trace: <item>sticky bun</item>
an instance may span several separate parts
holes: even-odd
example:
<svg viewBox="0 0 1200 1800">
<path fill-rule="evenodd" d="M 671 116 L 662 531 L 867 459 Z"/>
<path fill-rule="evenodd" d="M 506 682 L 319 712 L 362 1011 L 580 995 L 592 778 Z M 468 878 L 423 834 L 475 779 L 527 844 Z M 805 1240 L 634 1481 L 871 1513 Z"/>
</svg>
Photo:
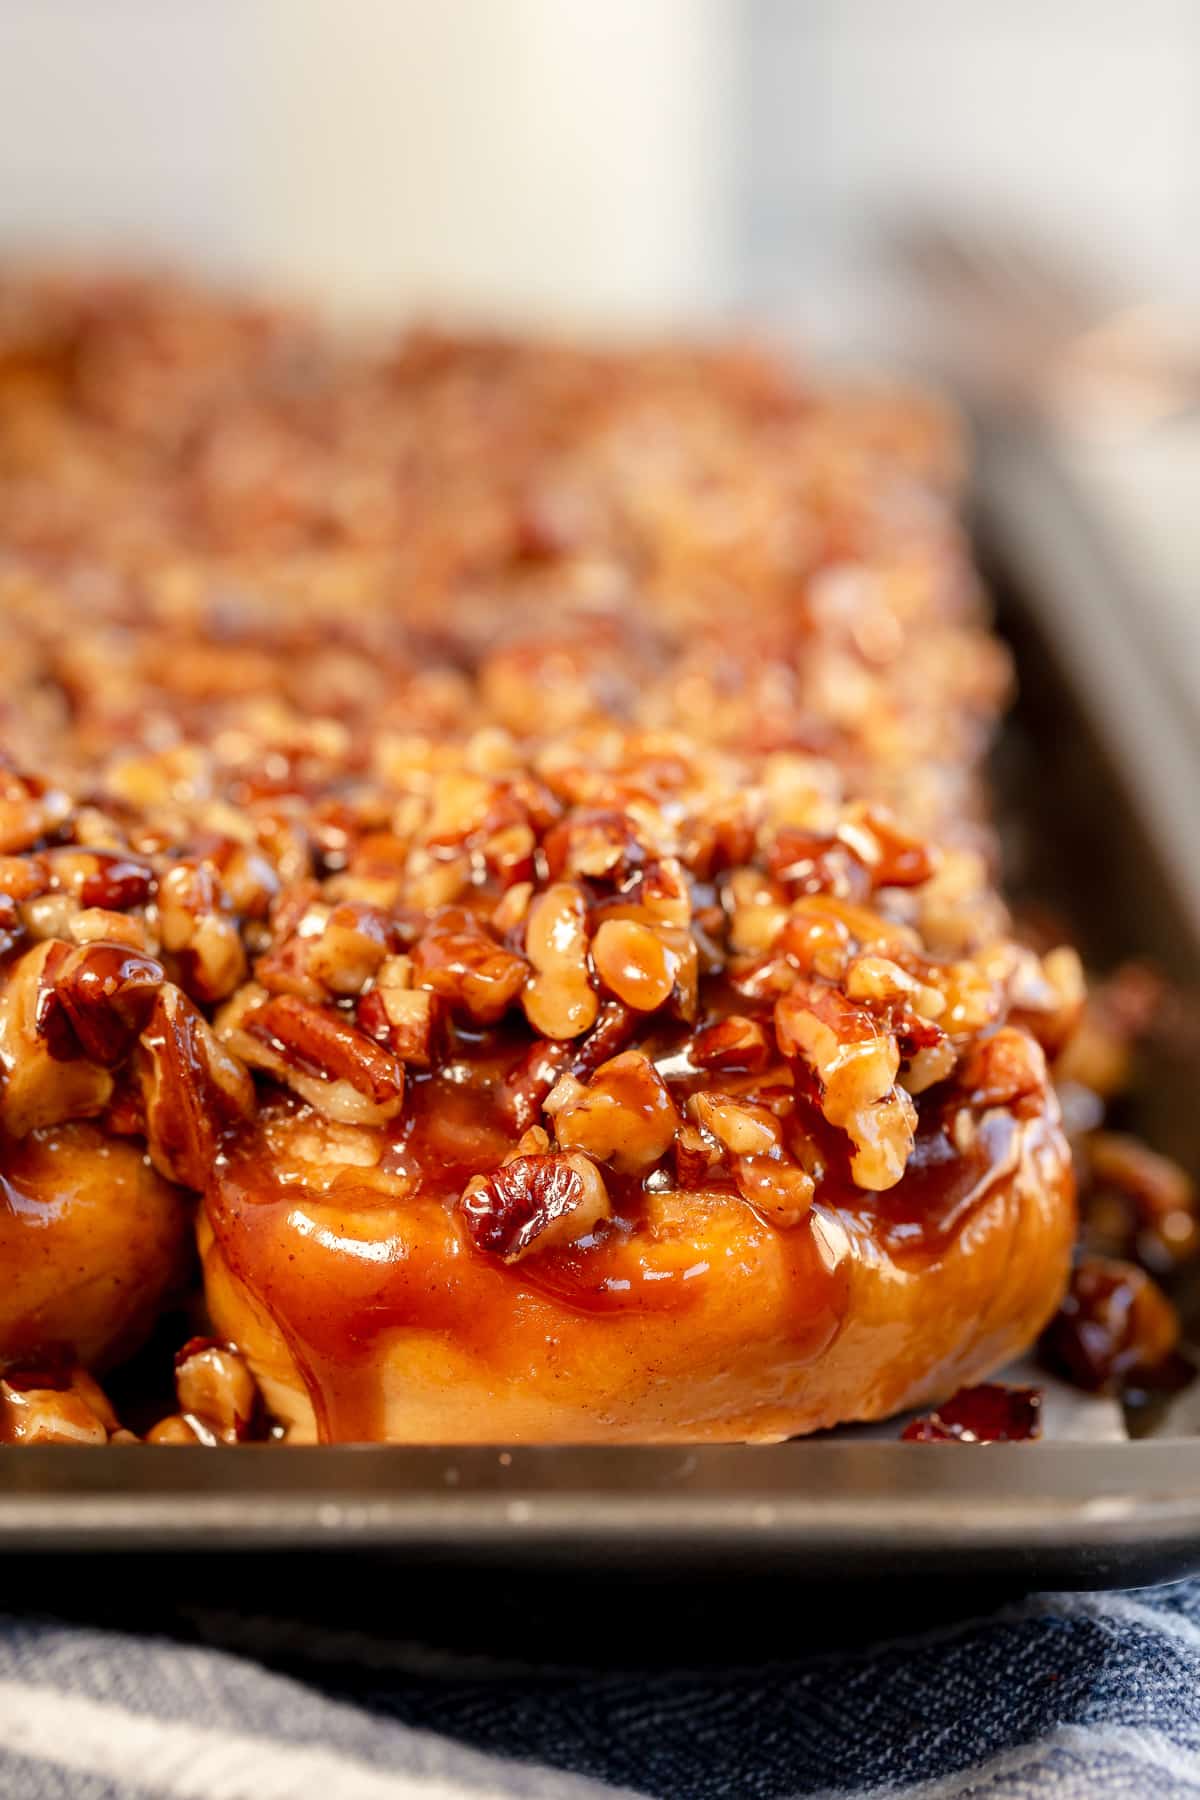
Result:
<svg viewBox="0 0 1200 1800">
<path fill-rule="evenodd" d="M 89 1375 L 126 1356 L 198 1265 L 208 1321 L 180 1355 L 176 1411 L 148 1432 L 153 1442 L 235 1442 L 273 1426 L 296 1440 L 517 1441 L 769 1439 L 936 1404 L 1030 1345 L 1064 1296 L 1076 1226 L 1072 1169 L 1051 1076 L 1085 1004 L 1077 958 L 1019 944 L 998 893 L 978 768 L 1009 682 L 954 513 L 960 442 L 945 411 L 909 392 L 828 390 L 751 350 L 610 352 L 423 333 L 363 351 L 291 315 L 128 280 L 12 281 L 0 285 L 0 742 L 0 1231 L 9 1275 L 0 1312 L 0 1434 L 107 1442 L 119 1429 Z"/>
</svg>

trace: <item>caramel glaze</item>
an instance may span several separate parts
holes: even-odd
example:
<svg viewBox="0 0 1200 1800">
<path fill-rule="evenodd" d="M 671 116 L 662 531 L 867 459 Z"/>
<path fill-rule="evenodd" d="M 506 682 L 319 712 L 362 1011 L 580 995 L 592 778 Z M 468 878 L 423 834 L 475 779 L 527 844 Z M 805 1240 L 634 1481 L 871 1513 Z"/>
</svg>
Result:
<svg viewBox="0 0 1200 1800">
<path fill-rule="evenodd" d="M 729 1185 L 663 1191 L 606 1173 L 615 1214 L 584 1240 L 507 1264 L 471 1246 L 453 1205 L 470 1175 L 496 1166 L 514 1147 L 505 1098 L 505 1055 L 491 1047 L 410 1084 L 403 1117 L 375 1133 L 354 1132 L 353 1157 L 379 1156 L 372 1167 L 352 1165 L 343 1135 L 288 1098 L 272 1102 L 214 1170 L 199 1228 L 214 1329 L 239 1342 L 292 1436 L 330 1441 L 664 1441 L 778 1438 L 928 1403 L 979 1377 L 1028 1344 L 1055 1308 L 1065 1282 L 1074 1227 L 1073 1181 L 1053 1098 L 977 1115 L 972 1143 L 961 1152 L 949 1135 L 962 1095 L 924 1095 L 916 1147 L 904 1179 L 887 1193 L 866 1193 L 849 1182 L 844 1151 L 826 1127 L 825 1172 L 809 1215 L 786 1230 L 770 1225 Z"/>
<path fill-rule="evenodd" d="M 140 1144 L 113 1138 L 93 1124 L 79 1121 L 35 1130 L 19 1141 L 0 1137 L 0 1264 L 5 1272 L 0 1294 L 0 1361 L 27 1364 L 62 1355 L 89 1368 L 104 1368 L 131 1353 L 150 1330 L 164 1303 L 189 1266 L 191 1208 L 187 1196 L 153 1171 Z"/>
</svg>

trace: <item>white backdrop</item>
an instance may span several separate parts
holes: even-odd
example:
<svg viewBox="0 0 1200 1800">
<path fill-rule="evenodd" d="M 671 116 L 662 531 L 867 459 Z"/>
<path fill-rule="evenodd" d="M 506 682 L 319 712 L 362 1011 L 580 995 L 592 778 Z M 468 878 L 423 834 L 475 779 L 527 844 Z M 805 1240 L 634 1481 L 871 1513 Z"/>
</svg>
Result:
<svg viewBox="0 0 1200 1800">
<path fill-rule="evenodd" d="M 730 262 L 728 184 L 731 5 L 721 0 L 288 0 L 0 0 L 0 245 L 142 253 L 285 282 L 358 312 L 435 305 L 622 325 L 655 322 L 719 303 Z"/>
</svg>

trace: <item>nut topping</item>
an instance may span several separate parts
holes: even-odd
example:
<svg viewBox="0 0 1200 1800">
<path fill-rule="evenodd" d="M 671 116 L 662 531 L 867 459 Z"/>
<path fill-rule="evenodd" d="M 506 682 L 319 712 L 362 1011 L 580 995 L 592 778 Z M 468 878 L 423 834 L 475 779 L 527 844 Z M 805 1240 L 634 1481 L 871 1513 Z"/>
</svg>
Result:
<svg viewBox="0 0 1200 1800">
<path fill-rule="evenodd" d="M 248 989 L 246 1009 L 226 1016 L 220 1028 L 227 1044 L 251 1067 L 266 1071 L 294 1090 L 327 1117 L 346 1123 L 369 1125 L 384 1123 L 401 1111 L 404 1091 L 403 1063 L 344 1016 L 327 1011 L 291 996 L 279 996 L 255 1005 Z"/>
<path fill-rule="evenodd" d="M 644 1053 L 630 1050 L 601 1065 L 586 1087 L 559 1106 L 553 1115 L 558 1142 L 565 1150 L 579 1149 L 623 1174 L 641 1174 L 658 1162 L 670 1146 L 679 1122 L 678 1112 L 663 1079 Z"/>
<path fill-rule="evenodd" d="M 533 972 L 524 989 L 523 1003 L 527 1018 L 535 1030 L 552 1039 L 573 1038 L 590 1029 L 596 1019 L 600 1001 L 589 982 L 586 903 L 581 888 L 570 882 L 557 882 L 535 898 L 529 907 L 525 945 Z"/>
<path fill-rule="evenodd" d="M 520 993 L 527 977 L 527 965 L 520 957 L 498 945 L 473 916 L 460 909 L 450 909 L 437 916 L 429 932 L 415 944 L 412 954 L 413 981 L 417 987 L 427 989 L 446 1000 L 452 1008 L 480 1024 L 492 1024 L 501 1018 Z"/>
<path fill-rule="evenodd" d="M 152 1162 L 166 1177 L 198 1190 L 204 1187 L 224 1134 L 252 1115 L 254 1100 L 253 1085 L 242 1063 L 223 1045 L 193 1003 L 173 984 L 165 984 L 157 995 L 141 1039 L 138 1062 L 147 1144 Z"/>
<path fill-rule="evenodd" d="M 488 1176 L 478 1175 L 469 1182 L 459 1202 L 460 1212 L 473 1245 L 511 1264 L 534 1250 L 543 1251 L 574 1241 L 591 1231 L 610 1211 L 603 1179 L 593 1163 L 585 1155 L 519 1155 Z"/>
</svg>

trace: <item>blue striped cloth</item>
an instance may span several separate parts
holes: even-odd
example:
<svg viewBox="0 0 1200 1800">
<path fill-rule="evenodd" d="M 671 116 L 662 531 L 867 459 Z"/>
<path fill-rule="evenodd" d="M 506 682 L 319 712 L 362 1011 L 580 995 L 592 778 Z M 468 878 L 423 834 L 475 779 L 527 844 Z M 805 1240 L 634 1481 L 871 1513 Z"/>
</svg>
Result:
<svg viewBox="0 0 1200 1800">
<path fill-rule="evenodd" d="M 397 1573 L 395 1636 L 213 1614 L 203 1643 L 12 1615 L 0 1635 L 0 1795 L 42 1800 L 480 1800 L 481 1796 L 579 1800 L 615 1793 L 671 1800 L 781 1800 L 785 1796 L 934 1800 L 1052 1796 L 1057 1800 L 1200 1797 L 1200 1582 L 1120 1594 L 1040 1596 L 977 1620 L 916 1636 L 759 1669 L 627 1676 L 530 1669 L 426 1652 L 402 1639 L 403 1575 Z"/>
</svg>

